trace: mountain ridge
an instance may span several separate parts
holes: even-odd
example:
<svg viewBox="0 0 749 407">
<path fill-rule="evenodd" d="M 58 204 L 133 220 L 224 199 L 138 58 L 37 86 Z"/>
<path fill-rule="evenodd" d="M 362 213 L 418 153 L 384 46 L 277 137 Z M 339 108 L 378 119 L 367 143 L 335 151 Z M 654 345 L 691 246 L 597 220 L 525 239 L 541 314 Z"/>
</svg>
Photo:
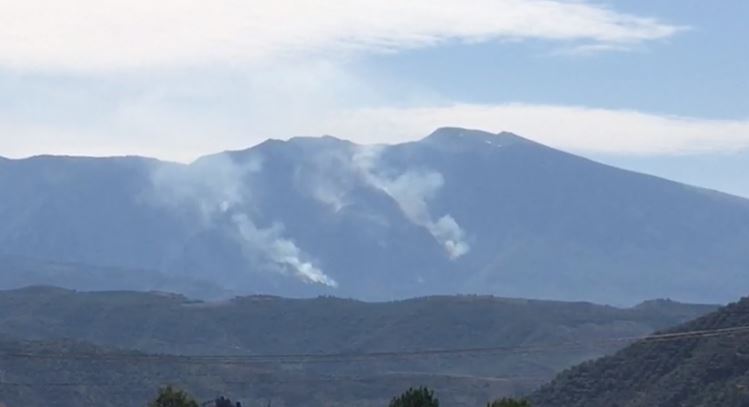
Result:
<svg viewBox="0 0 749 407">
<path fill-rule="evenodd" d="M 226 292 L 308 296 L 331 294 L 381 300 L 444 293 L 472 293 L 632 304 L 654 297 L 670 297 L 693 302 L 724 302 L 749 287 L 721 282 L 735 281 L 749 265 L 749 200 L 617 168 L 550 148 L 510 133 L 493 134 L 476 130 L 440 128 L 422 140 L 394 145 L 366 146 L 331 137 L 268 141 L 248 149 L 205 156 L 187 165 L 144 158 L 100 159 L 53 158 L 4 161 L 0 176 L 0 218 L 13 220 L 0 227 L 0 254 L 106 267 L 146 270 L 186 280 L 212 280 Z M 0 273 L 12 271 L 0 264 Z"/>
<path fill-rule="evenodd" d="M 265 295 L 247 296 L 221 301 L 199 301 L 174 293 L 122 291 L 84 292 L 54 287 L 34 287 L 0 292 L 0 356 L 5 379 L 0 381 L 0 396 L 9 395 L 14 386 L 3 387 L 3 381 L 29 382 L 29 400 L 55 396 L 45 383 L 63 382 L 82 383 L 65 400 L 77 400 L 81 396 L 99 397 L 106 393 L 84 386 L 85 382 L 114 380 L 143 397 L 168 381 L 183 384 L 203 395 L 203 391 L 240 392 L 235 385 L 242 382 L 241 397 L 263 393 L 269 397 L 285 399 L 305 387 L 308 380 L 331 380 L 326 396 L 308 405 L 330 405 L 335 402 L 374 406 L 402 390 L 398 386 L 423 384 L 438 387 L 444 400 L 454 400 L 456 406 L 471 406 L 499 396 L 530 391 L 564 368 L 615 351 L 627 343 L 620 338 L 639 337 L 714 310 L 717 306 L 656 302 L 647 308 L 623 308 L 587 303 L 498 298 L 489 296 L 438 296 L 374 303 L 331 297 L 289 299 Z M 41 348 L 31 358 L 17 357 L 3 345 L 2 338 Z M 490 352 L 461 352 L 457 349 L 496 348 Z M 131 397 L 110 401 L 115 405 L 131 405 Z M 125 359 L 117 355 L 136 352 L 147 356 Z M 361 383 L 355 393 L 340 383 Z M 339 363 L 352 357 L 357 363 Z M 101 377 L 96 374 L 101 369 L 109 369 Z M 429 353 L 448 349 L 456 352 Z"/>
</svg>

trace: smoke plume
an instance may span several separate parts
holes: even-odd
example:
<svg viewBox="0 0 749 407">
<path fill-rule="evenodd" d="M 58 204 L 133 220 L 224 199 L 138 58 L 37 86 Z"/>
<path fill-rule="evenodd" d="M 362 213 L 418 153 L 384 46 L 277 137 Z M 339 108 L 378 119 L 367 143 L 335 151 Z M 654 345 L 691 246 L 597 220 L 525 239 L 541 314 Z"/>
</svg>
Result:
<svg viewBox="0 0 749 407">
<path fill-rule="evenodd" d="M 467 253 L 471 249 L 465 238 L 465 233 L 452 216 L 447 214 L 435 221 L 430 213 L 428 203 L 444 185 L 444 178 L 440 173 L 430 170 L 408 170 L 395 176 L 379 171 L 379 160 L 383 147 L 375 146 L 373 147 L 363 147 L 352 157 L 352 162 L 366 182 L 388 194 L 397 203 L 404 214 L 411 222 L 427 229 L 430 233 L 443 247 L 451 259 L 456 259 Z"/>
<path fill-rule="evenodd" d="M 313 264 L 293 240 L 283 236 L 284 226 L 280 223 L 275 223 L 270 227 L 265 228 L 259 227 L 253 219 L 257 211 L 252 199 L 252 176 L 262 170 L 262 160 L 258 157 L 253 157 L 241 163 L 236 162 L 226 154 L 222 154 L 202 159 L 188 166 L 174 165 L 164 165 L 154 172 L 152 177 L 153 193 L 153 202 L 183 212 L 185 216 L 197 216 L 203 228 L 209 228 L 224 224 L 232 225 L 235 235 L 246 252 L 254 258 L 259 258 L 266 263 L 264 268 L 274 270 L 281 273 L 290 273 L 306 282 L 326 285 L 332 287 L 337 287 L 337 282 Z"/>
</svg>

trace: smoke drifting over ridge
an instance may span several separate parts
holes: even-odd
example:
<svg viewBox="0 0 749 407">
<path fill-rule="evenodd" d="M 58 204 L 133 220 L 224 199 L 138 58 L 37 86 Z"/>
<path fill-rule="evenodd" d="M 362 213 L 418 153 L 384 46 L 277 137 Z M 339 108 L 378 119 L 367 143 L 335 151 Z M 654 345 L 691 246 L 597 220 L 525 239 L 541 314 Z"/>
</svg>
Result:
<svg viewBox="0 0 749 407">
<path fill-rule="evenodd" d="M 301 169 L 295 173 L 295 187 L 329 208 L 336 214 L 351 203 L 349 195 L 359 177 L 352 163 L 352 153 L 348 146 L 343 149 L 334 149 L 318 151 L 303 158 L 309 162 L 310 168 Z"/>
<path fill-rule="evenodd" d="M 457 259 L 470 251 L 470 246 L 466 240 L 465 233 L 456 221 L 450 214 L 446 214 L 436 220 L 433 219 L 427 202 L 434 197 L 444 184 L 444 178 L 440 173 L 432 170 L 408 170 L 395 176 L 386 175 L 378 170 L 378 163 L 384 147 L 376 146 L 360 148 L 352 157 L 352 162 L 365 181 L 372 186 L 382 191 L 395 200 L 406 217 L 412 222 L 427 229 L 434 238 L 442 245 L 448 256 L 452 259 Z"/>
<path fill-rule="evenodd" d="M 198 216 L 202 228 L 212 228 L 224 222 L 233 226 L 236 237 L 248 255 L 261 258 L 265 263 L 263 268 L 282 273 L 290 273 L 305 282 L 337 287 L 337 282 L 315 266 L 305 253 L 290 239 L 283 236 L 284 227 L 282 223 L 276 222 L 266 228 L 259 227 L 253 220 L 252 214 L 257 210 L 253 205 L 251 186 L 253 174 L 259 173 L 262 169 L 262 159 L 256 155 L 245 162 L 237 163 L 226 154 L 220 154 L 199 160 L 188 166 L 166 164 L 152 172 L 152 202 L 179 211 L 187 211 L 186 216 Z"/>
<path fill-rule="evenodd" d="M 379 145 L 362 146 L 358 145 L 348 145 L 343 148 L 313 151 L 315 152 L 303 158 L 312 167 L 297 174 L 297 187 L 303 190 L 319 202 L 323 203 L 337 213 L 349 205 L 349 194 L 354 187 L 363 183 L 384 193 L 394 201 L 408 220 L 414 224 L 426 229 L 443 248 L 450 259 L 457 259 L 470 251 L 465 232 L 450 214 L 446 214 L 436 220 L 432 217 L 428 202 L 435 197 L 444 184 L 444 177 L 437 171 L 425 169 L 415 169 L 397 170 L 390 168 L 380 158 L 387 147 Z"/>
<path fill-rule="evenodd" d="M 388 150 L 386 146 L 361 146 L 331 138 L 298 138 L 236 153 L 225 153 L 204 157 L 189 165 L 163 164 L 152 172 L 150 201 L 177 214 L 194 233 L 217 232 L 239 243 L 248 270 L 287 275 L 303 282 L 335 288 L 339 283 L 321 267 L 319 261 L 331 260 L 314 256 L 324 254 L 308 252 L 298 245 L 301 241 L 314 248 L 314 232 L 304 231 L 304 219 L 287 219 L 282 215 L 268 216 L 275 212 L 264 199 L 278 199 L 276 187 L 267 188 L 274 183 L 293 183 L 281 187 L 281 191 L 292 186 L 291 195 L 285 198 L 296 200 L 290 205 L 298 205 L 308 201 L 294 193 L 302 193 L 330 209 L 334 217 L 351 214 L 343 210 L 354 204 L 355 214 L 378 217 L 378 208 L 358 205 L 361 188 L 381 193 L 395 204 L 407 221 L 427 231 L 451 261 L 460 258 L 471 250 L 465 232 L 449 212 L 434 217 L 430 205 L 444 186 L 445 180 L 440 172 L 427 168 L 392 165 L 383 154 Z M 291 222 L 288 229 L 302 233 L 296 239 L 287 232 L 285 221 Z M 388 218 L 377 218 L 382 225 L 390 223 Z M 289 169 L 290 179 L 278 174 Z"/>
</svg>

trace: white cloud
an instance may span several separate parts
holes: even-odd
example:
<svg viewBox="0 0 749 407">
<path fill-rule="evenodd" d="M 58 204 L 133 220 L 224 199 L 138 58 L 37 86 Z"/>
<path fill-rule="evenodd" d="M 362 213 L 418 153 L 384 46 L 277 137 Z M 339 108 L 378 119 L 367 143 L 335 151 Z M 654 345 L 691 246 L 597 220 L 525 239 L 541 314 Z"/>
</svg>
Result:
<svg viewBox="0 0 749 407">
<path fill-rule="evenodd" d="M 475 104 L 458 104 L 424 107 L 344 108 L 335 104 L 316 106 L 312 98 L 308 106 L 289 107 L 280 101 L 254 112 L 252 102 L 246 109 L 218 114 L 189 114 L 165 102 L 124 107 L 109 115 L 105 114 L 95 123 L 67 123 L 40 121 L 0 115 L 0 156 L 21 157 L 42 153 L 86 155 L 112 155 L 135 154 L 185 162 L 204 154 L 222 150 L 247 148 L 269 137 L 282 138 L 298 135 L 317 135 L 330 134 L 364 144 L 393 143 L 419 139 L 439 127 L 454 126 L 480 129 L 493 132 L 509 131 L 554 147 L 578 153 L 602 153 L 640 155 L 663 155 L 741 151 L 749 148 L 749 120 L 717 120 L 652 114 L 628 110 L 616 110 L 569 106 L 518 104 L 483 105 Z"/>
<path fill-rule="evenodd" d="M 301 0 L 249 1 L 227 0 L 98 1 L 0 0 L 0 68 L 12 67 L 24 72 L 5 83 L 13 83 L 0 98 L 0 154 L 16 158 L 41 153 L 99 155 L 138 154 L 183 161 L 217 150 L 245 148 L 269 137 L 285 138 L 296 135 L 332 134 L 367 143 L 418 138 L 440 125 L 459 124 L 490 129 L 505 128 L 543 140 L 549 136 L 544 128 L 533 127 L 528 133 L 524 117 L 539 116 L 531 113 L 514 121 L 494 121 L 491 110 L 508 111 L 506 107 L 460 105 L 439 107 L 364 109 L 368 106 L 392 106 L 394 93 L 400 105 L 422 106 L 445 102 L 442 97 L 404 83 L 386 83 L 393 79 L 360 78 L 345 57 L 357 52 L 382 52 L 429 46 L 452 40 L 468 42 L 515 39 L 541 39 L 561 41 L 562 49 L 627 49 L 645 41 L 669 37 L 681 29 L 656 20 L 624 14 L 603 6 L 577 1 L 545 0 L 351 0 L 347 1 Z M 563 116 L 579 116 L 574 109 Z M 34 70 L 42 70 L 42 75 L 27 74 Z M 77 74 L 60 76 L 61 70 Z"/>
<path fill-rule="evenodd" d="M 473 42 L 508 39 L 538 39 L 581 43 L 600 48 L 630 45 L 671 36 L 682 28 L 653 19 L 621 13 L 606 7 L 581 1 L 539 0 L 271 0 L 266 1 L 232 0 L 200 1 L 196 0 L 23 0 L 0 0 L 0 65 L 19 69 L 64 70 L 78 72 L 107 72 L 145 68 L 226 64 L 234 66 L 266 62 L 281 57 L 315 54 L 333 55 L 351 51 L 388 51 L 431 46 L 450 40 Z"/>
<path fill-rule="evenodd" d="M 323 127 L 343 136 L 357 137 L 372 142 L 398 142 L 421 137 L 439 126 L 455 126 L 480 129 L 494 132 L 509 131 L 551 146 L 570 151 L 622 154 L 679 154 L 736 151 L 749 148 L 749 120 L 716 120 L 651 114 L 628 110 L 615 110 L 568 106 L 517 104 L 485 105 L 472 104 L 456 104 L 447 106 L 428 107 L 359 109 L 337 114 Z"/>
</svg>

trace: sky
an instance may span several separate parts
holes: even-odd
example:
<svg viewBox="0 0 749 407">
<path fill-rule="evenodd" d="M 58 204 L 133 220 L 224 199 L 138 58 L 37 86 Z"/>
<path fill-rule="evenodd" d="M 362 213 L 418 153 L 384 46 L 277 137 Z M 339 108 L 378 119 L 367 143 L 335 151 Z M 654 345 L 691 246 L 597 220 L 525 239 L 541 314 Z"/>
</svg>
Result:
<svg viewBox="0 0 749 407">
<path fill-rule="evenodd" d="M 215 151 L 247 148 L 266 139 L 328 134 L 362 143 L 393 143 L 418 139 L 443 126 L 460 126 L 496 132 L 507 131 L 609 164 L 749 197 L 749 24 L 749 2 L 742 0 L 629 0 L 625 1 L 519 0 L 210 0 L 127 0 L 0 0 L 0 156 L 19 158 L 40 154 L 95 155 L 143 155 L 184 162 Z"/>
</svg>

